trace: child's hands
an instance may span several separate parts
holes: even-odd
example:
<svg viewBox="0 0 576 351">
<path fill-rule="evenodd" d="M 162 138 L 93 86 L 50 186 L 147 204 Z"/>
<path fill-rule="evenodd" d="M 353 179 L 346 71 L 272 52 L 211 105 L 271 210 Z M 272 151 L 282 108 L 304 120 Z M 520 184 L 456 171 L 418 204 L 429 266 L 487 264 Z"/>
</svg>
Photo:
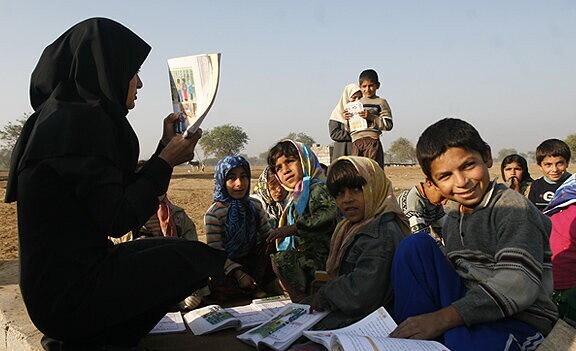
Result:
<svg viewBox="0 0 576 351">
<path fill-rule="evenodd" d="M 508 179 L 509 187 L 510 188 L 518 192 L 520 191 L 520 187 L 519 182 L 517 177 L 513 176 L 512 176 Z"/>
<path fill-rule="evenodd" d="M 239 269 L 234 272 L 235 279 L 237 280 L 238 284 L 241 289 L 249 290 L 253 290 L 256 289 L 257 285 L 256 281 L 251 276 Z"/>
<path fill-rule="evenodd" d="M 363 118 L 366 119 L 368 118 L 368 112 L 367 110 L 363 110 L 363 111 L 358 112 L 358 115 Z"/>
<path fill-rule="evenodd" d="M 430 340 L 442 335 L 447 330 L 464 324 L 464 322 L 458 311 L 452 306 L 450 306 L 434 312 L 411 317 L 408 318 L 398 325 L 395 330 L 390 333 L 390 337 L 426 340 Z"/>
<path fill-rule="evenodd" d="M 318 294 L 314 294 L 312 297 L 312 301 L 310 301 L 310 308 L 309 312 L 312 313 L 315 311 L 322 311 L 323 309 L 321 308 L 318 296 Z"/>
<path fill-rule="evenodd" d="M 298 232 L 295 225 L 289 225 L 291 226 L 287 226 L 274 229 L 274 231 L 267 237 L 266 241 L 267 243 L 271 243 L 278 239 L 281 239 L 288 236 L 294 235 Z"/>
</svg>

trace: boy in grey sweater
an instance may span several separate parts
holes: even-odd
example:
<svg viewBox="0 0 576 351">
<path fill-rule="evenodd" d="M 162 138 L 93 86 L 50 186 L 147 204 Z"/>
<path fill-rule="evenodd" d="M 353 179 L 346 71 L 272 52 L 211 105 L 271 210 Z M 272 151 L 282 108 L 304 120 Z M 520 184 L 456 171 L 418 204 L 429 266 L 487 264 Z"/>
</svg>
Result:
<svg viewBox="0 0 576 351">
<path fill-rule="evenodd" d="M 552 328 L 557 318 L 557 311 L 550 298 L 552 290 L 551 253 L 548 240 L 551 229 L 550 220 L 540 213 L 525 197 L 490 179 L 488 169 L 493 164 L 490 148 L 482 139 L 474 127 L 463 120 L 448 118 L 439 121 L 427 128 L 420 137 L 417 146 L 417 156 L 421 167 L 427 178 L 431 180 L 443 196 L 455 203 L 454 208 L 448 210 L 443 228 L 445 247 L 444 254 L 428 235 L 416 234 L 404 239 L 397 250 L 392 269 L 392 280 L 395 291 L 395 316 L 399 325 L 391 337 L 441 340 L 452 350 L 523 350 L 537 347 Z"/>
</svg>

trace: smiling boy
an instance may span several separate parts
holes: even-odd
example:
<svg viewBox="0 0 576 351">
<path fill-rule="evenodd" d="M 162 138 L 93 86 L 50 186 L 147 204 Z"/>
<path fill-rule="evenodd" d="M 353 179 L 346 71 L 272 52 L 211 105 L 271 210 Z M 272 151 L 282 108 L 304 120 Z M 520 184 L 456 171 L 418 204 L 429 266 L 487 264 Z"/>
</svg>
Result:
<svg viewBox="0 0 576 351">
<path fill-rule="evenodd" d="M 417 144 L 417 157 L 424 173 L 435 185 L 443 196 L 454 202 L 455 206 L 448 209 L 444 227 L 445 254 L 441 251 L 429 235 L 415 234 L 403 240 L 396 253 L 392 269 L 392 279 L 395 292 L 395 314 L 399 327 L 390 335 L 394 337 L 422 339 L 442 339 L 451 350 L 526 350 L 537 347 L 551 329 L 557 318 L 557 311 L 550 298 L 552 287 L 551 255 L 548 239 L 551 228 L 550 221 L 528 202 L 524 196 L 490 179 L 488 169 L 493 163 L 490 149 L 471 124 L 458 119 L 448 118 L 436 122 L 424 131 Z"/>
<path fill-rule="evenodd" d="M 571 174 L 567 170 L 571 156 L 571 152 L 569 146 L 564 142 L 558 139 L 548 139 L 541 143 L 536 150 L 536 160 L 539 167 L 543 174 L 543 176 L 532 183 L 528 197 L 529 200 L 535 204 L 537 208 L 543 211 L 553 197 L 555 192 Z"/>
</svg>

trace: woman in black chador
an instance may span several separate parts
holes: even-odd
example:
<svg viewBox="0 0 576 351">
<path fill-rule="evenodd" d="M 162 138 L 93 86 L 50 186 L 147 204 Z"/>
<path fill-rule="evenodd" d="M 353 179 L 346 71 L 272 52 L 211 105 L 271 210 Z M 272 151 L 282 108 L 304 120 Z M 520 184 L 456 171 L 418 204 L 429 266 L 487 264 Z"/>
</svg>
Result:
<svg viewBox="0 0 576 351">
<path fill-rule="evenodd" d="M 116 347 L 134 347 L 168 310 L 196 290 L 206 285 L 209 277 L 221 279 L 226 254 L 198 242 L 167 238 L 140 240 L 114 246 L 106 237 L 118 237 L 143 224 L 158 208 L 158 197 L 166 193 L 173 167 L 192 158 L 201 130 L 187 139 L 175 135 L 172 122 L 179 116 L 173 114 L 164 119 L 164 131 L 158 148 L 141 171 L 135 173 L 139 153 L 138 140 L 125 115 L 135 106 L 136 91 L 143 86 L 137 72 L 150 51 L 150 46 L 124 26 L 109 19 L 93 18 L 75 25 L 45 49 L 31 77 L 30 98 L 35 112 L 26 123 L 13 153 L 6 202 L 17 201 L 22 295 L 31 319 L 39 330 L 54 341 L 47 343 L 63 350 L 103 350 L 109 345 Z"/>
</svg>

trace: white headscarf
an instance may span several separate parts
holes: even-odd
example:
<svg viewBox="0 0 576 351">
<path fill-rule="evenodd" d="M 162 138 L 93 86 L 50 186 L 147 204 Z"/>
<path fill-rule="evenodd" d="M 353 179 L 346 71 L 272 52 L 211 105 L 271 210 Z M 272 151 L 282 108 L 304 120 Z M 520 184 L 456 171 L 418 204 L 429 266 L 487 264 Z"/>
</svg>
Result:
<svg viewBox="0 0 576 351">
<path fill-rule="evenodd" d="M 346 130 L 349 130 L 348 125 L 348 120 L 345 119 L 344 114 L 346 108 L 346 104 L 350 102 L 353 95 L 358 92 L 361 91 L 357 84 L 348 84 L 344 89 L 340 100 L 333 110 L 330 119 L 344 124 Z"/>
</svg>

